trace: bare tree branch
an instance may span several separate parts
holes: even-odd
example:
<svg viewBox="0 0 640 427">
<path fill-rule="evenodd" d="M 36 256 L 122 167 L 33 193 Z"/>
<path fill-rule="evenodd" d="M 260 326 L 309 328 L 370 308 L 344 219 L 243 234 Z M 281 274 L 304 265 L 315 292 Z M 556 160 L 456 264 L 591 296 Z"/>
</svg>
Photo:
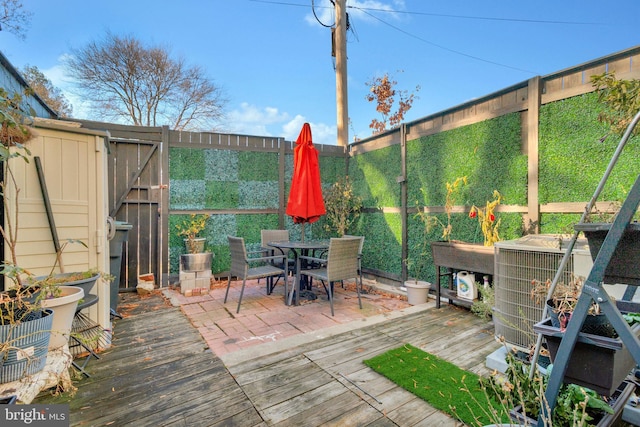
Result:
<svg viewBox="0 0 640 427">
<path fill-rule="evenodd" d="M 21 0 L 0 0 L 0 30 L 6 31 L 13 34 L 20 39 L 25 39 L 26 35 L 26 30 L 30 23 L 32 13 L 24 9 Z"/>
<path fill-rule="evenodd" d="M 392 128 L 399 126 L 404 119 L 405 115 L 411 108 L 414 100 L 418 98 L 414 94 L 420 90 L 420 86 L 416 86 L 415 92 L 410 93 L 405 90 L 396 90 L 397 81 L 391 79 L 387 72 L 381 77 L 376 77 L 365 83 L 370 89 L 370 93 L 366 95 L 367 101 L 376 103 L 376 111 L 382 115 L 382 120 L 373 118 L 369 126 L 372 129 L 374 134 L 381 133 L 387 129 L 387 124 Z M 396 112 L 392 113 L 392 109 L 396 100 L 397 95 L 398 105 Z"/>
<path fill-rule="evenodd" d="M 74 51 L 74 55 L 67 60 L 66 66 L 86 100 L 90 102 L 94 114 L 103 119 L 113 119 L 137 125 L 150 126 L 169 125 L 172 129 L 187 130 L 213 130 L 223 116 L 223 109 L 226 102 L 219 87 L 207 76 L 202 68 L 196 66 L 188 67 L 183 59 L 174 59 L 165 47 L 146 47 L 138 40 L 131 36 L 121 37 L 108 33 L 103 40 L 91 42 L 84 47 Z"/>
</svg>

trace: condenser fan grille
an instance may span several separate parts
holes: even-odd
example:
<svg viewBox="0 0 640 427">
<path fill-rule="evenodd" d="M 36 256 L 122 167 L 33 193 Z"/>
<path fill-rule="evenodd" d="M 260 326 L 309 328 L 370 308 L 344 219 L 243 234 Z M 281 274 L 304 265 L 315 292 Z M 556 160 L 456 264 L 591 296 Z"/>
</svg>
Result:
<svg viewBox="0 0 640 427">
<path fill-rule="evenodd" d="M 498 248 L 496 258 L 495 309 L 494 320 L 496 337 L 504 337 L 506 342 L 525 349 L 536 342 L 536 336 L 533 330 L 533 325 L 541 320 L 543 309 L 531 298 L 532 280 L 544 281 L 553 279 L 564 255 L 562 252 L 547 252 Z M 574 269 L 572 256 L 564 269 L 561 280 L 567 282 L 571 280 Z"/>
</svg>

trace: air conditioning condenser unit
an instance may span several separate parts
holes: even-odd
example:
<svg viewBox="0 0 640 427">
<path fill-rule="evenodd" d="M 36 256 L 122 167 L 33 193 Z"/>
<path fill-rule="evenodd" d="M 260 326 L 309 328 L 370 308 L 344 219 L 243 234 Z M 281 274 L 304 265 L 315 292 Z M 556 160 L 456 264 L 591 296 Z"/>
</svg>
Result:
<svg viewBox="0 0 640 427">
<path fill-rule="evenodd" d="M 506 342 L 525 351 L 536 342 L 536 336 L 532 326 L 541 320 L 543 307 L 537 304 L 531 297 L 532 281 L 537 280 L 542 282 L 553 279 L 563 258 L 571 236 L 547 235 L 529 235 L 518 239 L 495 243 L 496 252 L 494 286 L 495 296 L 494 317 L 495 333 L 497 337 L 503 337 Z M 578 239 L 560 280 L 567 283 L 577 276 L 585 278 L 589 275 L 593 263 L 589 251 L 586 239 Z"/>
</svg>

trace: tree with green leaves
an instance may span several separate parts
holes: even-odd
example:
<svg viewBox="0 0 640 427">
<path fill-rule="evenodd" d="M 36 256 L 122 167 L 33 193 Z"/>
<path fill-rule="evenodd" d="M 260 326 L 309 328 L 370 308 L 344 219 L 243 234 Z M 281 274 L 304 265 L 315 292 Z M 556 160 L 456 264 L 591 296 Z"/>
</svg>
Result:
<svg viewBox="0 0 640 427">
<path fill-rule="evenodd" d="M 601 122 L 609 124 L 613 132 L 622 135 L 634 117 L 640 110 L 640 80 L 636 79 L 627 80 L 621 79 L 617 79 L 614 72 L 608 73 L 591 76 L 592 85 L 599 91 L 599 100 L 605 103 L 608 108 L 607 112 L 599 114 L 598 118 Z M 640 128 L 636 127 L 633 133 L 638 134 Z"/>
</svg>

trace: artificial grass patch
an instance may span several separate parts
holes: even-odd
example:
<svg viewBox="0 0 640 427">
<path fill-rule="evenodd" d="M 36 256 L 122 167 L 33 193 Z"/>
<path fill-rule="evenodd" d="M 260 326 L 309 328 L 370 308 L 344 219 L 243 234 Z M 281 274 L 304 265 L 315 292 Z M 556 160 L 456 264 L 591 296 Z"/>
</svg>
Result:
<svg viewBox="0 0 640 427">
<path fill-rule="evenodd" d="M 487 414 L 488 399 L 480 384 L 478 375 L 461 369 L 454 365 L 436 356 L 423 351 L 409 344 L 404 345 L 363 362 L 375 371 L 383 375 L 406 390 L 423 399 L 436 408 L 459 419 L 467 425 L 480 426 L 490 424 L 496 421 Z M 497 404 L 492 403 L 498 413 L 503 413 L 502 408 Z M 506 413 L 501 422 L 510 422 Z"/>
</svg>

